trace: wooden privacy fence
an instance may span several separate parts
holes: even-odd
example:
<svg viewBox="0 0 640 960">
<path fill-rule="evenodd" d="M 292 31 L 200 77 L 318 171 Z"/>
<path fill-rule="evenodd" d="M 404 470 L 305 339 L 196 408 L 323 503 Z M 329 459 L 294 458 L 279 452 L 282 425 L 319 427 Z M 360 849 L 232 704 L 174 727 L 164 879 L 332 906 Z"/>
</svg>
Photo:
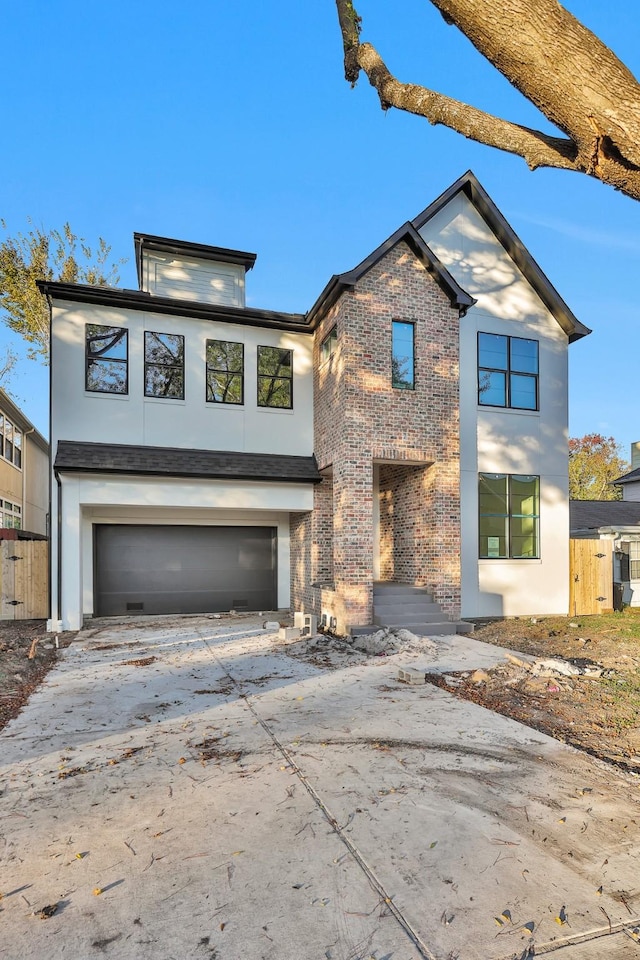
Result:
<svg viewBox="0 0 640 960">
<path fill-rule="evenodd" d="M 48 542 L 44 540 L 0 540 L 0 620 L 43 619 L 48 616 Z"/>
<path fill-rule="evenodd" d="M 613 542 L 599 539 L 570 539 L 570 603 L 569 612 L 570 616 L 588 615 L 612 612 L 614 607 L 613 588 Z"/>
</svg>

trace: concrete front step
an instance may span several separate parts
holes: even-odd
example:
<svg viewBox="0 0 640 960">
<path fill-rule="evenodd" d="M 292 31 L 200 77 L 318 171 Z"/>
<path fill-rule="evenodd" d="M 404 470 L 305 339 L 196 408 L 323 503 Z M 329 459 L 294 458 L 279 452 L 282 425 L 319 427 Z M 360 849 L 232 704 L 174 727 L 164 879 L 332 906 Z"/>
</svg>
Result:
<svg viewBox="0 0 640 960">
<path fill-rule="evenodd" d="M 397 583 L 393 582 L 379 582 L 373 584 L 373 594 L 374 598 L 391 595 L 402 596 L 419 595 L 423 597 L 431 599 L 431 596 L 425 587 L 419 587 L 408 584 Z"/>
<path fill-rule="evenodd" d="M 461 621 L 439 621 L 433 623 L 390 625 L 383 626 L 374 624 L 370 625 L 354 625 L 350 627 L 350 636 L 357 636 L 373 634 L 382 629 L 397 630 L 407 630 L 418 636 L 433 636 L 472 633 L 474 628 L 472 623 Z"/>
<path fill-rule="evenodd" d="M 396 611 L 392 613 L 387 611 L 379 611 L 377 604 L 374 608 L 373 623 L 382 626 L 387 626 L 390 624 L 399 625 L 419 622 L 427 624 L 437 622 L 441 622 L 446 618 L 441 609 L 436 609 L 432 611 L 428 612 L 421 609 L 413 609 L 402 612 Z"/>
<path fill-rule="evenodd" d="M 427 613 L 440 612 L 441 608 L 440 604 L 434 602 L 427 597 L 413 595 L 404 597 L 393 596 L 391 597 L 374 597 L 374 601 L 373 606 L 375 611 L 386 615 L 393 616 L 396 612 L 399 614 L 408 611 L 423 611 Z"/>
</svg>

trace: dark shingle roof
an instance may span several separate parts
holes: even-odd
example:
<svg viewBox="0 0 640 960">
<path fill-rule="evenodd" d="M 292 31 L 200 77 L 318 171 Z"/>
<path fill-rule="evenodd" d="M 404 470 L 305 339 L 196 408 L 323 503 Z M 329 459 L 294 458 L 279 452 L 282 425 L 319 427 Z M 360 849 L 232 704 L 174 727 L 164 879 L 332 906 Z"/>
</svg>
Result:
<svg viewBox="0 0 640 960">
<path fill-rule="evenodd" d="M 620 527 L 640 525 L 640 502 L 628 501 L 586 501 L 571 500 L 570 505 L 570 525 L 571 531 L 579 530 L 596 529 L 603 527 Z"/>
<path fill-rule="evenodd" d="M 321 478 L 314 455 L 308 457 L 146 446 L 92 443 L 73 441 L 59 441 L 54 466 L 57 471 L 64 471 L 203 478 L 287 482 L 320 482 Z"/>
<path fill-rule="evenodd" d="M 616 484 L 623 484 L 640 480 L 640 468 L 637 468 L 618 478 L 613 482 Z"/>
</svg>

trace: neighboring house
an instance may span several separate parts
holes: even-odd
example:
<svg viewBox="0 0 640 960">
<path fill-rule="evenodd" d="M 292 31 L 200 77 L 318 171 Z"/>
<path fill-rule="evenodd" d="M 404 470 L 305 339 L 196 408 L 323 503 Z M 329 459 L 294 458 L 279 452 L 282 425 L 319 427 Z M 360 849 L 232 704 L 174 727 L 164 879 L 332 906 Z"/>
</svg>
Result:
<svg viewBox="0 0 640 960">
<path fill-rule="evenodd" d="M 49 500 L 49 446 L 47 442 L 4 391 L 0 389 L 0 529 L 16 529 L 45 536 L 48 532 L 47 519 Z"/>
<path fill-rule="evenodd" d="M 615 591 L 617 601 L 632 606 L 640 606 L 640 496 L 638 500 L 620 501 L 583 501 L 571 500 L 570 505 L 570 534 L 573 539 L 597 539 L 611 542 L 613 551 L 613 567 L 611 576 L 614 584 L 619 588 Z"/>
<path fill-rule="evenodd" d="M 88 615 L 286 608 L 324 615 L 338 632 L 372 622 L 374 582 L 389 581 L 424 586 L 451 618 L 568 611 L 567 347 L 590 331 L 577 321 L 471 173 L 466 174 L 412 222 L 407 222 L 353 270 L 333 277 L 307 314 L 278 313 L 245 306 L 245 277 L 256 257 L 243 252 L 135 234 L 140 291 L 42 283 L 52 307 L 52 628 L 77 628 Z"/>
<path fill-rule="evenodd" d="M 614 482 L 616 486 L 621 486 L 622 490 L 622 497 L 623 501 L 640 501 L 640 441 L 631 444 L 631 471 L 615 480 Z"/>
</svg>

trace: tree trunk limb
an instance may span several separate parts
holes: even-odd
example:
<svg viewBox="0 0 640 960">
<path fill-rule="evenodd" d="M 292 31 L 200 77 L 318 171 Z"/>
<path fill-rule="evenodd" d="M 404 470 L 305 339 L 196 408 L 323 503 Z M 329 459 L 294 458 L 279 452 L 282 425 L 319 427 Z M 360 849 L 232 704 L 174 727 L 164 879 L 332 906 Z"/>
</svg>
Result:
<svg viewBox="0 0 640 960">
<path fill-rule="evenodd" d="M 555 0 L 494 0 L 432 0 L 447 22 L 456 24 L 478 50 L 567 137 L 555 137 L 499 118 L 417 84 L 402 83 L 391 73 L 373 45 L 360 42 L 361 19 L 350 0 L 336 0 L 344 50 L 345 76 L 354 85 L 362 69 L 377 92 L 383 109 L 394 107 L 426 118 L 431 124 L 442 124 L 473 140 L 522 157 L 532 169 L 542 166 L 571 170 L 590 175 L 636 199 L 640 199 L 640 86 L 625 65 L 595 36 Z"/>
</svg>

